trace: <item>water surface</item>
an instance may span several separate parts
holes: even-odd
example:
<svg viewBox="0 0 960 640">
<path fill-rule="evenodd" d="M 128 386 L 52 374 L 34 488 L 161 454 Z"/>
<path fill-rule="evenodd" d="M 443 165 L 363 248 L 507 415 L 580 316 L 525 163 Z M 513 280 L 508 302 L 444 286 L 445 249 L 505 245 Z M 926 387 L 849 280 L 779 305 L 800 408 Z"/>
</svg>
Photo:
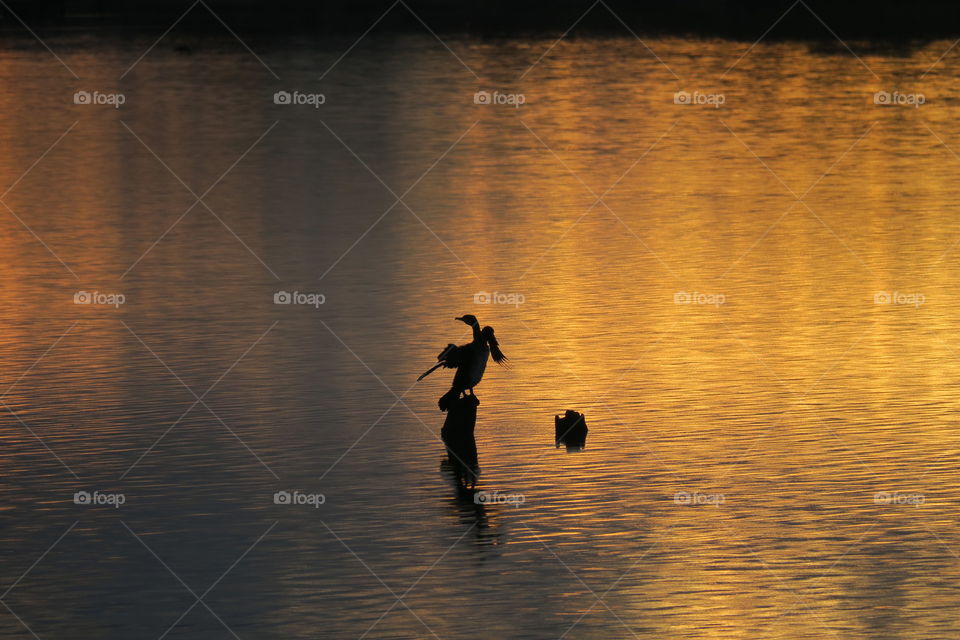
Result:
<svg viewBox="0 0 960 640">
<path fill-rule="evenodd" d="M 914 51 L 813 51 L 805 45 L 661 39 L 624 38 L 485 41 L 399 37 L 252 44 L 263 63 L 230 37 L 190 40 L 173 34 L 139 59 L 151 41 L 71 38 L 50 42 L 69 68 L 28 40 L 0 53 L 3 214 L 0 218 L 5 290 L 0 303 L 0 390 L 8 410 L 2 423 L 2 637 L 342 638 L 951 638 L 958 634 L 957 394 L 959 216 L 956 54 L 940 41 Z M 523 497 L 523 505 L 481 504 L 455 490 L 444 472 L 436 405 L 449 373 L 413 383 L 445 343 L 467 340 L 463 312 L 494 326 L 513 367 L 487 369 L 477 430 L 482 490 Z M 553 447 L 553 416 L 570 407 L 585 412 L 591 429 L 584 452 Z M 919 108 L 874 105 L 874 92 L 897 90 L 926 97 Z M 73 104 L 77 90 L 123 93 L 123 107 Z M 323 106 L 273 104 L 276 90 L 325 94 Z M 323 306 L 275 305 L 280 290 L 324 294 Z M 73 504 L 75 491 L 123 494 L 120 507 Z M 74 304 L 79 291 L 124 294 L 122 307 Z M 322 506 L 274 504 L 275 491 L 324 495 Z M 524 105 L 474 104 L 477 91 L 523 94 Z M 677 91 L 724 96 L 721 107 L 674 104 Z M 474 304 L 480 292 L 511 295 L 523 304 Z"/>
</svg>

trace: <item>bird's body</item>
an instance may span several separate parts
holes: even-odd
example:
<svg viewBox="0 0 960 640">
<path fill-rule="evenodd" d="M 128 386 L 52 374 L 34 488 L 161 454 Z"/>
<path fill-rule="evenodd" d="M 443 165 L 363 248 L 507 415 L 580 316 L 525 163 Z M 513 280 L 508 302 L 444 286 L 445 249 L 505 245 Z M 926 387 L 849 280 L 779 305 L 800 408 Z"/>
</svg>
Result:
<svg viewBox="0 0 960 640">
<path fill-rule="evenodd" d="M 489 354 L 489 349 L 485 343 L 475 341 L 458 348 L 462 352 L 461 360 L 453 379 L 453 387 L 472 390 L 482 380 Z"/>
<path fill-rule="evenodd" d="M 441 397 L 438 404 L 441 410 L 445 411 L 452 402 L 468 392 L 473 396 L 473 388 L 480 383 L 485 372 L 487 361 L 492 352 L 496 362 L 501 363 L 506 359 L 500 351 L 491 326 L 481 330 L 477 319 L 471 315 L 456 318 L 471 326 L 473 333 L 473 340 L 469 343 L 458 346 L 450 343 L 438 356 L 438 364 L 420 376 L 420 380 L 439 367 L 452 368 L 456 369 L 450 390 Z"/>
<path fill-rule="evenodd" d="M 481 343 L 479 352 L 475 354 L 470 363 L 469 373 L 466 382 L 468 388 L 471 389 L 480 383 L 484 374 L 489 356 L 490 352 L 489 348 L 485 343 Z"/>
</svg>

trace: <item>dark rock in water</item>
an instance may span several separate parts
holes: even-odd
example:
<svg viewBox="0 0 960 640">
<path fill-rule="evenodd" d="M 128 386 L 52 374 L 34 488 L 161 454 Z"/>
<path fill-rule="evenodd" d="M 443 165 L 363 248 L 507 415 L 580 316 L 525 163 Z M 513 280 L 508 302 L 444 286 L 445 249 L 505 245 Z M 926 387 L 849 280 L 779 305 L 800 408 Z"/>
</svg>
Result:
<svg viewBox="0 0 960 640">
<path fill-rule="evenodd" d="M 555 416 L 555 438 L 557 448 L 562 444 L 566 444 L 569 450 L 575 450 L 582 449 L 585 445 L 588 430 L 584 414 L 571 410 L 567 410 L 563 417 L 559 416 Z"/>
</svg>

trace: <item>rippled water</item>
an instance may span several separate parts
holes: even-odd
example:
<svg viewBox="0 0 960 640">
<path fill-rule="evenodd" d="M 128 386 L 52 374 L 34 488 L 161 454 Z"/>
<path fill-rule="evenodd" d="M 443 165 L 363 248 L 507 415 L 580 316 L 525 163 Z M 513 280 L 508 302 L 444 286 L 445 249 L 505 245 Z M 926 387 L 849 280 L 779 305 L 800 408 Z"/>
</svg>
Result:
<svg viewBox="0 0 960 640">
<path fill-rule="evenodd" d="M 958 54 L 941 41 L 910 51 L 778 44 L 659 40 L 618 39 L 470 41 L 406 37 L 252 44 L 263 63 L 232 39 L 186 40 L 175 33 L 137 60 L 152 42 L 63 39 L 50 43 L 67 66 L 30 41 L 2 51 L 0 184 L 4 293 L 0 301 L 2 432 L 2 637 L 152 638 L 277 637 L 462 638 L 953 638 L 958 634 L 957 375 L 960 129 L 954 88 Z M 477 505 L 472 495 L 456 492 L 444 467 L 437 402 L 450 374 L 414 381 L 446 342 L 467 340 L 463 312 L 495 326 L 512 368 L 489 366 L 479 394 L 480 489 L 523 502 Z M 553 444 L 553 415 L 569 408 L 584 411 L 591 429 L 585 451 L 571 454 Z M 123 93 L 123 106 L 73 104 L 77 90 Z M 273 104 L 274 91 L 324 93 L 323 106 Z M 324 294 L 321 306 L 273 304 L 279 290 Z M 874 91 L 925 96 L 922 106 L 875 106 Z M 293 490 L 326 498 L 320 506 L 274 504 L 274 492 Z M 523 94 L 524 105 L 474 104 L 476 91 Z M 79 291 L 124 295 L 122 306 L 74 304 Z M 123 500 L 120 506 L 73 504 L 77 490 Z M 723 105 L 676 105 L 677 91 L 704 96 Z M 478 292 L 498 293 L 497 304 L 474 305 Z"/>
</svg>

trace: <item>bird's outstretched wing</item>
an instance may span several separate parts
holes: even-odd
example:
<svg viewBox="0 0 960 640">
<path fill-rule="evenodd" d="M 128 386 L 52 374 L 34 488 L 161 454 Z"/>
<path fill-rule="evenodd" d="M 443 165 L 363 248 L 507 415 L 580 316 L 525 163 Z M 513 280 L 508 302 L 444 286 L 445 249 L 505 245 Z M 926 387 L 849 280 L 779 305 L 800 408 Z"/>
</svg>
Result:
<svg viewBox="0 0 960 640">
<path fill-rule="evenodd" d="M 445 368 L 458 368 L 466 357 L 467 345 L 459 346 L 450 343 L 438 356 L 438 363 L 442 364 Z"/>
<path fill-rule="evenodd" d="M 462 346 L 458 346 L 451 343 L 447 345 L 437 358 L 439 362 L 424 373 L 419 376 L 417 380 L 420 381 L 435 370 L 441 367 L 450 368 L 458 368 L 465 357 L 465 349 L 467 345 Z"/>
</svg>

